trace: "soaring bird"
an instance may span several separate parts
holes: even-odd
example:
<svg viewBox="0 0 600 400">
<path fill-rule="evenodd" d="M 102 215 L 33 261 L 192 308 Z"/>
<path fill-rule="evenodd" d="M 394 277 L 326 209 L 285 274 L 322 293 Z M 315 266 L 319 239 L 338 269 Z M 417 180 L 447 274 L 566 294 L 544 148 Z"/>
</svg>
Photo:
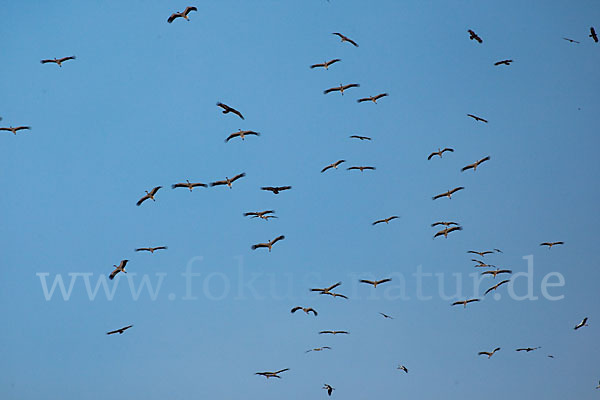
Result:
<svg viewBox="0 0 600 400">
<path fill-rule="evenodd" d="M 379 285 L 383 283 L 390 282 L 391 280 L 391 278 L 386 278 L 386 279 L 371 281 L 373 280 L 369 280 L 363 279 L 358 281 L 361 283 L 364 283 L 372 285 L 375 288 Z"/>
<path fill-rule="evenodd" d="M 322 294 L 329 295 L 335 298 L 336 297 L 340 297 L 346 299 L 348 299 L 348 297 L 344 295 L 339 293 L 329 292 L 323 292 L 319 294 Z"/>
<path fill-rule="evenodd" d="M 451 232 L 459 230 L 457 231 L 459 231 L 463 229 L 462 227 L 458 226 L 455 226 L 451 227 L 447 227 L 444 229 L 438 232 L 434 235 L 434 238 L 440 236 L 444 235 L 444 238 L 447 238 L 447 235 Z"/>
<path fill-rule="evenodd" d="M 495 290 L 500 286 L 509 282 L 511 280 L 504 280 L 502 281 L 486 290 L 487 291 L 483 294 L 485 295 L 491 291 Z"/>
<path fill-rule="evenodd" d="M 511 59 L 505 59 L 507 60 L 502 60 L 494 63 L 494 66 L 505 65 L 509 65 L 514 61 Z"/>
<path fill-rule="evenodd" d="M 243 130 L 242 132 L 241 128 L 239 131 L 231 134 L 225 139 L 225 142 L 227 142 L 231 139 L 236 137 L 240 137 L 243 141 L 244 140 L 246 135 L 251 135 L 260 136 L 260 133 L 258 132 L 253 131 L 249 130 Z"/>
<path fill-rule="evenodd" d="M 406 373 L 408 373 L 408 369 L 403 365 L 400 365 L 396 368 L 403 371 Z"/>
<path fill-rule="evenodd" d="M 473 30 L 469 29 L 468 32 L 470 36 L 470 40 L 476 40 L 477 42 L 482 43 L 482 40 Z"/>
<path fill-rule="evenodd" d="M 494 268 L 497 266 L 489 264 L 488 264 L 480 260 L 475 259 L 471 259 L 471 260 L 479 264 L 474 267 L 493 268 Z"/>
<path fill-rule="evenodd" d="M 324 90 L 323 94 L 327 94 L 331 92 L 338 91 L 343 95 L 345 90 L 355 87 L 361 87 L 359 86 L 361 85 L 357 84 L 352 83 L 354 84 L 349 84 L 345 85 L 341 84 L 340 85 L 339 87 L 335 87 Z"/>
<path fill-rule="evenodd" d="M 232 183 L 238 179 L 245 177 L 246 173 L 242 173 L 237 175 L 230 179 L 227 176 L 225 180 L 216 181 L 211 183 L 210 184 L 211 187 L 221 185 L 227 185 L 231 190 L 232 186 Z"/>
<path fill-rule="evenodd" d="M 525 348 L 520 348 L 515 350 L 518 352 L 524 351 L 528 353 L 528 352 L 536 350 L 542 347 L 538 347 L 532 348 L 529 347 Z"/>
<path fill-rule="evenodd" d="M 472 118 L 476 121 L 485 122 L 483 123 L 488 123 L 488 120 L 485 119 L 472 114 L 468 114 L 466 115 Z"/>
<path fill-rule="evenodd" d="M 147 251 L 151 253 L 153 253 L 157 250 L 165 250 L 169 248 L 166 246 L 159 246 L 157 247 L 150 247 L 136 248 L 135 251 L 138 252 L 143 251 Z"/>
<path fill-rule="evenodd" d="M 434 227 L 439 225 L 443 225 L 447 227 L 454 225 L 458 226 L 459 224 L 455 222 L 447 221 L 439 221 L 432 224 L 431 223 L 431 227 Z"/>
<path fill-rule="evenodd" d="M 219 102 L 218 101 L 217 106 L 223 109 L 222 113 L 225 114 L 230 113 L 230 112 L 234 114 L 239 116 L 242 119 L 244 119 L 243 115 L 237 110 L 223 103 Z"/>
<path fill-rule="evenodd" d="M 370 140 L 368 141 L 373 140 L 369 137 L 356 135 L 352 135 L 348 137 L 351 138 L 360 139 L 361 141 L 366 140 Z"/>
<path fill-rule="evenodd" d="M 333 390 L 335 390 L 335 388 L 334 388 L 328 384 L 324 384 L 323 388 L 321 388 L 327 390 L 328 395 L 331 396 Z"/>
<path fill-rule="evenodd" d="M 325 63 L 314 64 L 309 67 L 312 69 L 322 67 L 326 69 L 328 69 L 330 65 L 331 65 L 337 62 L 341 61 L 341 59 L 332 59 L 332 60 L 324 62 Z"/>
<path fill-rule="evenodd" d="M 120 272 L 127 273 L 125 270 L 125 267 L 129 260 L 125 259 L 126 260 L 122 260 L 118 266 L 117 265 L 113 265 L 115 268 L 109 276 L 110 281 L 111 280 Z"/>
<path fill-rule="evenodd" d="M 463 187 L 458 187 L 441 194 L 439 194 L 437 195 L 432 198 L 434 200 L 443 197 L 448 197 L 449 199 L 453 198 L 450 196 L 456 192 L 465 188 Z"/>
<path fill-rule="evenodd" d="M 345 160 L 341 159 L 343 160 L 339 160 L 325 167 L 321 170 L 321 174 L 322 173 L 326 171 L 331 168 L 337 169 L 337 168 L 340 164 L 345 162 Z"/>
<path fill-rule="evenodd" d="M 467 251 L 467 253 L 477 254 L 478 255 L 482 257 L 483 257 L 487 254 L 493 254 L 493 252 L 491 251 L 475 251 L 469 250 L 471 251 Z"/>
<path fill-rule="evenodd" d="M 589 37 L 591 37 L 594 41 L 594 42 L 598 43 L 598 37 L 594 28 L 595 27 L 590 27 L 590 33 Z"/>
<path fill-rule="evenodd" d="M 338 282 L 326 288 L 311 288 L 310 291 L 315 292 L 320 292 L 320 294 L 325 294 L 328 292 L 341 285 L 342 282 Z"/>
<path fill-rule="evenodd" d="M 587 323 L 588 318 L 586 316 L 583 320 L 574 327 L 574 330 L 576 330 L 582 327 L 587 326 L 588 326 Z"/>
<path fill-rule="evenodd" d="M 296 311 L 301 310 L 308 314 L 311 312 L 316 316 L 318 315 L 317 311 L 315 310 L 311 307 L 302 307 L 298 306 L 291 309 L 291 313 L 295 313 Z"/>
<path fill-rule="evenodd" d="M 251 249 L 254 250 L 258 248 L 268 248 L 270 253 L 271 251 L 271 249 L 274 244 L 279 241 L 285 239 L 285 236 L 281 235 L 272 240 L 267 242 L 268 243 L 259 243 L 251 246 Z"/>
<path fill-rule="evenodd" d="M 261 190 L 270 191 L 275 194 L 279 194 L 282 191 L 288 190 L 292 189 L 292 186 L 280 186 L 274 187 L 269 186 L 265 187 L 261 187 Z"/>
<path fill-rule="evenodd" d="M 377 104 L 377 100 L 381 99 L 380 98 L 388 96 L 388 93 L 382 93 L 377 95 L 363 98 L 358 99 L 357 102 L 359 103 L 368 101 L 372 101 L 373 103 Z"/>
<path fill-rule="evenodd" d="M 572 43 L 576 43 L 578 44 L 581 42 L 568 38 L 564 38 L 563 36 L 563 39 Z"/>
<path fill-rule="evenodd" d="M 207 187 L 207 185 L 203 183 L 190 183 L 189 180 L 186 180 L 186 183 L 178 183 L 171 185 L 172 189 L 179 188 L 188 188 L 191 193 L 194 187 Z"/>
<path fill-rule="evenodd" d="M 439 147 L 437 152 L 433 152 L 429 155 L 427 159 L 430 160 L 436 155 L 442 158 L 442 154 L 447 151 L 452 152 L 454 152 L 454 149 L 450 148 L 447 148 L 441 149 Z"/>
<path fill-rule="evenodd" d="M 469 303 L 474 302 L 478 302 L 481 300 L 476 298 L 474 299 L 470 299 L 462 301 L 457 301 L 451 304 L 451 306 L 460 305 L 460 304 L 464 305 L 464 308 L 466 308 L 466 305 Z"/>
<path fill-rule="evenodd" d="M 24 130 L 28 130 L 32 129 L 28 126 L 23 126 L 13 127 L 11 126 L 7 128 L 5 127 L 0 127 L 0 131 L 7 131 L 12 132 L 15 136 L 17 133 L 17 131 Z"/>
<path fill-rule="evenodd" d="M 320 351 L 327 349 L 331 349 L 332 348 L 328 346 L 324 346 L 322 347 L 310 349 L 304 352 L 307 353 L 313 351 L 317 352 Z"/>
<path fill-rule="evenodd" d="M 320 331 L 319 334 L 330 334 L 334 335 L 341 334 L 349 334 L 349 332 L 345 331 L 338 331 L 327 330 L 323 331 Z"/>
<path fill-rule="evenodd" d="M 461 171 L 463 172 L 469 169 L 473 169 L 475 171 L 480 164 L 491 159 L 489 158 L 491 157 L 487 156 L 477 161 L 462 168 Z"/>
<path fill-rule="evenodd" d="M 379 314 L 383 316 L 386 319 L 394 319 L 393 317 L 383 313 L 379 312 Z"/>
<path fill-rule="evenodd" d="M 258 372 L 254 374 L 264 376 L 268 379 L 269 378 L 275 377 L 276 378 L 281 378 L 281 377 L 277 375 L 290 369 L 288 368 L 286 368 L 281 370 L 273 372 Z"/>
<path fill-rule="evenodd" d="M 134 325 L 130 325 L 119 329 L 111 331 L 106 333 L 108 335 L 119 333 L 119 334 L 123 334 L 126 330 L 131 328 Z"/>
<path fill-rule="evenodd" d="M 340 33 L 336 32 L 331 34 L 336 35 L 341 38 L 341 42 L 348 42 L 355 46 L 355 47 L 359 47 L 357 43 L 354 41 L 350 39 L 344 35 Z"/>
<path fill-rule="evenodd" d="M 400 218 L 399 217 L 394 215 L 395 216 L 391 216 L 384 219 L 377 220 L 372 223 L 372 225 L 376 225 L 380 223 L 384 223 L 388 224 L 391 220 L 396 219 Z"/>
<path fill-rule="evenodd" d="M 242 215 L 246 216 L 250 216 L 252 218 L 258 218 L 256 217 L 266 220 L 267 222 L 269 218 L 277 218 L 276 216 L 267 214 L 271 214 L 276 212 L 273 210 L 265 210 L 267 211 L 255 212 L 247 212 Z"/>
<path fill-rule="evenodd" d="M 549 249 L 553 246 L 558 245 L 562 245 L 565 243 L 561 241 L 556 241 L 558 242 L 544 242 L 539 245 L 542 246 L 548 246 L 548 250 Z"/>
<path fill-rule="evenodd" d="M 150 192 L 146 191 L 146 195 L 139 199 L 136 205 L 139 206 L 145 201 L 149 199 L 151 199 L 155 202 L 155 198 L 154 197 L 158 190 L 162 188 L 162 186 L 156 186 L 158 187 L 154 187 Z"/>
<path fill-rule="evenodd" d="M 172 23 L 176 18 L 183 18 L 189 21 L 189 17 L 188 16 L 189 12 L 193 11 L 197 11 L 197 8 L 193 6 L 187 6 L 183 12 L 176 12 L 171 15 L 167 20 L 168 23 Z"/>
<path fill-rule="evenodd" d="M 362 172 L 365 170 L 374 170 L 377 168 L 370 166 L 353 166 L 346 169 L 349 170 L 359 170 Z"/>
<path fill-rule="evenodd" d="M 489 271 L 485 271 L 480 275 L 493 275 L 494 279 L 495 279 L 498 274 L 508 273 L 508 274 L 512 273 L 512 270 L 505 270 L 495 269 L 497 270 Z"/>
<path fill-rule="evenodd" d="M 62 63 L 69 60 L 73 60 L 77 58 L 74 56 L 68 56 L 70 57 L 65 57 L 57 59 L 58 58 L 50 59 L 45 59 L 40 61 L 40 63 L 44 64 L 49 63 L 55 63 L 60 67 L 62 67 Z"/>
<path fill-rule="evenodd" d="M 477 354 L 480 355 L 487 355 L 489 360 L 491 357 L 495 352 L 500 350 L 500 347 L 498 347 L 493 350 L 494 351 L 488 352 L 482 351 Z"/>
</svg>

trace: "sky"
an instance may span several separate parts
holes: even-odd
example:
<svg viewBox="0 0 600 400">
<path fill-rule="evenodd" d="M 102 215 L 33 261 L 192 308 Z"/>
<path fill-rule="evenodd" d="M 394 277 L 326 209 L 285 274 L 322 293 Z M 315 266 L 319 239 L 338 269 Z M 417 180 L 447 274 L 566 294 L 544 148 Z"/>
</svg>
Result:
<svg viewBox="0 0 600 400">
<path fill-rule="evenodd" d="M 430 399 L 503 398 L 596 399 L 600 371 L 598 338 L 600 259 L 597 250 L 599 178 L 598 150 L 600 45 L 588 38 L 590 25 L 600 31 L 600 5 L 594 1 L 377 1 L 341 0 L 184 2 L 180 1 L 11 1 L 3 5 L 0 126 L 31 125 L 30 131 L 0 132 L 0 173 L 2 221 L 0 225 L 0 305 L 5 327 L 1 330 L 0 397 L 4 399 L 73 399 L 306 398 L 328 397 L 322 387 L 326 382 L 335 388 L 332 397 L 351 399 L 402 397 Z M 513 271 L 511 282 L 484 296 L 485 290 L 509 276 L 481 277 L 467 250 L 501 249 L 483 260 Z M 170 189 L 176 182 L 212 182 L 244 172 L 246 176 L 228 187 Z M 439 220 L 458 222 L 464 229 L 432 240 Z M 308 291 L 338 282 L 346 300 Z M 243 212 L 275 209 L 278 219 L 246 219 Z M 192 4 L 199 10 L 168 25 L 166 18 Z M 259 131 L 262 135 L 223 141 L 238 129 Z M 250 246 L 285 234 L 270 252 Z M 134 205 L 149 189 L 161 185 L 155 201 Z M 122 259 L 130 260 L 125 271 L 111 281 L 106 278 Z M 361 87 L 324 95 L 323 89 L 356 82 Z M 77 56 L 61 66 L 39 63 L 44 58 Z M 219 100 L 241 111 L 246 119 L 219 111 Z M 291 185 L 292 189 L 274 196 L 259 187 Z M 319 316 L 289 312 L 295 306 L 313 306 Z M 460 169 L 484 156 L 491 157 L 474 172 Z M 165 245 L 169 249 L 153 253 L 134 252 L 134 248 Z M 355 100 L 385 92 L 390 95 L 374 104 Z M 458 186 L 466 187 L 449 199 L 431 197 Z M 375 288 L 357 281 L 384 278 L 393 280 Z M 340 57 L 327 71 L 309 65 Z M 427 161 L 428 154 L 446 146 L 455 150 Z M 253 375 L 288 368 L 279 379 Z M 357 48 L 331 34 L 339 31 L 359 43 Z M 374 165 L 375 171 L 347 171 L 347 166 Z M 469 298 L 483 299 L 464 308 L 451 303 Z M 347 330 L 349 335 L 323 336 L 320 330 Z M 338 159 L 346 160 L 337 170 L 319 171 Z M 372 221 L 394 215 L 400 218 L 373 227 Z M 483 38 L 482 45 L 468 38 L 468 28 Z M 503 58 L 515 60 L 509 67 L 492 65 Z M 468 112 L 489 120 L 487 124 L 467 118 Z M 476 353 L 501 348 L 491 359 Z M 349 135 L 372 136 L 372 141 L 350 140 Z M 132 324 L 123 335 L 105 333 Z M 565 241 L 548 250 L 540 242 Z M 572 330 L 586 316 L 590 326 Z M 520 347 L 542 347 L 532 352 L 515 352 Z M 331 350 L 305 352 L 325 345 Z"/>
</svg>

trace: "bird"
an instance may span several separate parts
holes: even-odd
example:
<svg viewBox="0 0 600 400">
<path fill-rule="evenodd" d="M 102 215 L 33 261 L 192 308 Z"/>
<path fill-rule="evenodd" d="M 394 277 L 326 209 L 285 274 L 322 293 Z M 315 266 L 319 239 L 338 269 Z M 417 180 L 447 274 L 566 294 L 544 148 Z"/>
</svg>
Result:
<svg viewBox="0 0 600 400">
<path fill-rule="evenodd" d="M 494 66 L 505 65 L 509 65 L 514 61 L 511 59 L 505 59 L 507 60 L 502 60 L 494 63 Z"/>
<path fill-rule="evenodd" d="M 147 251 L 151 253 L 153 253 L 157 250 L 165 250 L 169 248 L 166 246 L 159 246 L 157 247 L 150 247 L 136 248 L 135 251 L 138 252 L 143 251 Z"/>
<path fill-rule="evenodd" d="M 349 170 L 359 170 L 362 172 L 365 170 L 374 170 L 377 168 L 370 166 L 353 166 L 346 169 Z"/>
<path fill-rule="evenodd" d="M 184 187 L 188 188 L 191 193 L 194 187 L 208 187 L 206 184 L 202 183 L 190 183 L 189 180 L 186 180 L 186 183 L 178 183 L 171 185 L 172 189 L 179 188 L 184 188 Z"/>
<path fill-rule="evenodd" d="M 335 390 L 335 388 L 334 388 L 328 384 L 324 384 L 323 388 L 321 388 L 327 390 L 328 395 L 331 396 L 333 390 Z"/>
<path fill-rule="evenodd" d="M 384 219 L 377 220 L 372 223 L 373 226 L 378 224 L 380 223 L 384 223 L 388 224 L 389 222 L 390 221 L 394 219 L 398 219 L 399 217 L 395 215 L 393 216 L 391 216 Z"/>
<path fill-rule="evenodd" d="M 482 257 L 483 257 L 487 254 L 493 254 L 493 252 L 491 251 L 474 251 L 470 250 L 466 253 L 476 254 Z"/>
<path fill-rule="evenodd" d="M 323 292 L 319 294 L 322 294 L 329 295 L 335 298 L 336 297 L 340 297 L 346 299 L 348 299 L 348 297 L 344 295 L 339 293 L 329 292 Z"/>
<path fill-rule="evenodd" d="M 396 368 L 403 371 L 406 373 L 408 373 L 408 369 L 403 365 L 400 365 Z"/>
<path fill-rule="evenodd" d="M 326 71 L 329 67 L 331 65 L 337 62 L 341 61 L 341 59 L 332 59 L 332 60 L 324 62 L 325 63 L 314 64 L 309 67 L 312 69 L 322 67 L 326 69 Z"/>
<path fill-rule="evenodd" d="M 51 63 L 55 63 L 60 67 L 62 67 L 62 63 L 69 60 L 73 60 L 77 58 L 74 56 L 67 56 L 69 57 L 65 57 L 57 59 L 58 58 L 50 59 L 45 59 L 40 61 L 41 64 Z"/>
<path fill-rule="evenodd" d="M 172 23 L 176 18 L 184 18 L 184 19 L 189 21 L 189 17 L 188 16 L 189 12 L 193 11 L 197 11 L 197 8 L 193 6 L 187 6 L 183 12 L 176 12 L 171 15 L 167 20 L 168 23 Z"/>
<path fill-rule="evenodd" d="M 146 191 L 146 195 L 139 199 L 136 205 L 139 206 L 145 201 L 149 199 L 155 200 L 154 196 L 155 196 L 158 190 L 162 188 L 162 186 L 156 186 L 158 187 L 154 187 L 150 192 Z"/>
<path fill-rule="evenodd" d="M 359 103 L 368 101 L 372 101 L 373 103 L 377 104 L 377 100 L 381 99 L 380 98 L 388 96 L 388 93 L 382 93 L 375 96 L 372 96 L 358 99 L 357 102 Z"/>
<path fill-rule="evenodd" d="M 341 285 L 342 282 L 338 282 L 326 288 L 311 288 L 310 291 L 315 292 L 320 292 L 320 294 L 325 294 L 329 292 L 335 288 Z"/>
<path fill-rule="evenodd" d="M 341 42 L 348 42 L 355 46 L 355 47 L 359 47 L 357 43 L 344 35 L 338 32 L 334 32 L 333 35 L 336 35 L 341 38 Z"/>
<path fill-rule="evenodd" d="M 466 115 L 472 118 L 476 121 L 480 121 L 486 123 L 488 123 L 488 120 L 485 119 L 474 115 L 472 114 L 468 114 Z"/>
<path fill-rule="evenodd" d="M 256 372 L 255 375 L 265 376 L 267 379 L 273 377 L 282 379 L 281 378 L 281 377 L 277 375 L 283 372 L 288 371 L 289 371 L 289 368 L 286 368 L 281 370 L 273 372 Z"/>
<path fill-rule="evenodd" d="M 385 278 L 385 279 L 373 281 L 372 280 L 368 280 L 364 279 L 358 281 L 361 283 L 364 283 L 373 285 L 374 288 L 383 283 L 389 282 L 393 279 L 389 278 Z"/>
<path fill-rule="evenodd" d="M 454 149 L 445 147 L 447 148 L 441 149 L 439 147 L 437 152 L 433 152 L 429 155 L 427 159 L 430 160 L 436 155 L 437 155 L 441 158 L 442 158 L 442 154 L 447 151 L 452 152 L 454 152 Z"/>
<path fill-rule="evenodd" d="M 11 127 L 0 127 L 0 131 L 7 131 L 12 132 L 15 136 L 19 130 L 29 130 L 32 128 L 28 126 L 21 126 L 15 127 L 9 126 Z"/>
<path fill-rule="evenodd" d="M 326 171 L 331 168 L 337 169 L 337 168 L 340 164 L 345 162 L 345 160 L 341 159 L 343 160 L 339 160 L 329 165 L 328 165 L 321 170 L 321 174 L 322 173 Z"/>
<path fill-rule="evenodd" d="M 254 250 L 258 248 L 262 248 L 262 247 L 270 249 L 269 250 L 270 253 L 271 251 L 272 245 L 281 240 L 285 239 L 285 236 L 281 235 L 272 240 L 267 242 L 268 243 L 259 243 L 251 246 L 251 249 Z"/>
<path fill-rule="evenodd" d="M 320 331 L 319 334 L 330 334 L 334 335 L 341 334 L 349 334 L 349 332 L 345 331 L 335 331 L 328 330 L 324 331 Z"/>
<path fill-rule="evenodd" d="M 345 85 L 341 84 L 340 85 L 339 87 L 335 87 L 324 90 L 323 94 L 327 94 L 331 92 L 338 91 L 343 95 L 345 90 L 355 87 L 361 87 L 359 86 L 361 85 L 357 84 L 352 83 L 354 84 L 349 84 Z"/>
<path fill-rule="evenodd" d="M 477 42 L 482 43 L 482 40 L 473 30 L 469 29 L 468 32 L 470 36 L 470 40 L 476 40 Z"/>
<path fill-rule="evenodd" d="M 366 140 L 370 140 L 368 141 L 373 140 L 369 137 L 356 135 L 352 135 L 350 136 L 349 137 L 349 138 L 360 139 L 361 141 Z"/>
<path fill-rule="evenodd" d="M 447 239 L 447 235 L 451 232 L 459 230 L 459 231 L 464 229 L 463 228 L 459 226 L 455 226 L 451 227 L 447 227 L 444 229 L 438 232 L 434 235 L 434 238 L 443 235 L 445 239 L 446 237 Z"/>
<path fill-rule="evenodd" d="M 123 334 L 126 330 L 131 328 L 134 325 L 129 325 L 122 328 L 116 330 L 110 331 L 105 334 L 109 335 L 116 334 L 116 333 Z"/>
<path fill-rule="evenodd" d="M 223 109 L 222 113 L 225 114 L 230 113 L 230 112 L 234 114 L 239 116 L 243 121 L 244 119 L 244 118 L 242 114 L 237 110 L 223 103 L 219 102 L 218 101 L 217 106 Z"/>
<path fill-rule="evenodd" d="M 265 187 L 261 187 L 261 190 L 270 191 L 275 194 L 279 194 L 282 191 L 288 190 L 292 189 L 292 186 L 282 186 L 274 187 L 269 186 Z"/>
<path fill-rule="evenodd" d="M 231 134 L 225 139 L 225 142 L 227 142 L 231 139 L 236 137 L 240 137 L 243 141 L 244 140 L 246 135 L 251 135 L 260 136 L 259 132 L 252 131 L 250 130 L 246 130 L 242 131 L 241 128 L 239 131 Z"/>
<path fill-rule="evenodd" d="M 451 306 L 459 305 L 460 304 L 464 305 L 464 308 L 466 308 L 466 305 L 469 303 L 474 302 L 478 302 L 481 300 L 479 299 L 470 299 L 462 301 L 457 301 L 451 304 Z"/>
<path fill-rule="evenodd" d="M 504 280 L 486 290 L 484 294 L 485 295 L 491 291 L 496 289 L 503 284 L 510 282 L 510 280 Z"/>
<path fill-rule="evenodd" d="M 590 27 L 590 33 L 589 37 L 591 37 L 594 41 L 594 42 L 598 43 L 598 37 L 594 28 L 595 27 Z"/>
<path fill-rule="evenodd" d="M 434 200 L 443 197 L 448 197 L 449 199 L 453 198 L 450 196 L 456 192 L 465 188 L 463 187 L 458 187 L 441 194 L 439 194 L 437 195 L 432 198 Z"/>
<path fill-rule="evenodd" d="M 475 259 L 471 259 L 471 260 L 479 264 L 474 267 L 489 267 L 494 268 L 497 266 L 489 264 L 483 262 L 483 261 Z"/>
<path fill-rule="evenodd" d="M 473 163 L 466 166 L 461 169 L 461 172 L 463 172 L 469 169 L 473 169 L 475 171 L 480 164 L 491 159 L 489 158 L 491 157 L 487 156 Z"/>
<path fill-rule="evenodd" d="M 576 43 L 578 44 L 581 42 L 568 38 L 564 38 L 563 36 L 563 39 L 572 43 Z"/>
<path fill-rule="evenodd" d="M 520 348 L 515 350 L 518 352 L 524 351 L 528 353 L 528 352 L 536 350 L 542 347 L 538 347 L 532 348 L 529 347 L 525 348 Z"/>
<path fill-rule="evenodd" d="M 304 352 L 307 353 L 313 351 L 321 351 L 326 349 L 330 349 L 332 348 L 328 346 L 324 346 L 322 347 L 310 349 Z"/>
<path fill-rule="evenodd" d="M 494 249 L 493 248 L 494 252 L 501 253 L 503 253 L 502 250 L 495 248 Z"/>
<path fill-rule="evenodd" d="M 301 310 L 308 314 L 311 312 L 316 316 L 318 315 L 317 311 L 315 310 L 311 307 L 302 307 L 298 306 L 291 309 L 291 313 L 295 313 L 296 311 Z"/>
<path fill-rule="evenodd" d="M 558 242 L 544 242 L 539 245 L 542 246 L 548 246 L 548 250 L 549 249 L 553 246 L 558 245 L 562 245 L 565 243 L 561 241 L 556 241 Z"/>
<path fill-rule="evenodd" d="M 232 186 L 232 183 L 238 179 L 239 179 L 246 176 L 245 172 L 237 175 L 230 179 L 227 176 L 225 180 L 222 180 L 209 183 L 211 187 L 221 185 L 227 185 L 231 190 Z"/>
<path fill-rule="evenodd" d="M 587 323 L 588 318 L 586 316 L 583 320 L 574 327 L 574 330 L 579 330 L 577 329 L 581 328 L 585 326 L 588 326 Z"/>
<path fill-rule="evenodd" d="M 459 224 L 455 222 L 447 221 L 439 221 L 431 224 L 431 227 L 434 227 L 439 225 L 443 225 L 447 227 L 453 225 L 454 225 L 458 226 Z"/>
<path fill-rule="evenodd" d="M 548 358 L 550 358 L 554 359 L 555 357 L 552 355 L 547 355 Z"/>
<path fill-rule="evenodd" d="M 272 215 L 268 215 L 266 214 L 271 214 L 276 212 L 273 210 L 265 210 L 267 211 L 255 212 L 247 212 L 242 215 L 247 216 L 251 216 L 251 218 L 258 218 L 256 217 L 266 220 L 267 222 L 269 218 L 277 218 L 276 216 Z"/>
<path fill-rule="evenodd" d="M 109 280 L 113 280 L 116 275 L 120 272 L 127 273 L 125 270 L 125 267 L 129 260 L 125 259 L 124 260 L 123 259 L 117 267 L 117 265 L 113 265 L 115 268 L 109 276 Z"/>
<path fill-rule="evenodd" d="M 386 319 L 394 319 L 393 317 L 383 313 L 379 312 L 379 314 L 383 316 Z"/>
<path fill-rule="evenodd" d="M 494 351 L 488 352 L 482 351 L 477 354 L 480 355 L 487 355 L 489 360 L 491 357 L 495 352 L 500 350 L 502 348 L 498 347 L 493 350 Z"/>
<path fill-rule="evenodd" d="M 498 274 L 508 273 L 508 274 L 512 273 L 512 270 L 505 270 L 495 269 L 497 270 L 489 271 L 485 271 L 480 274 L 483 275 L 493 275 L 493 276 L 495 279 Z"/>
</svg>

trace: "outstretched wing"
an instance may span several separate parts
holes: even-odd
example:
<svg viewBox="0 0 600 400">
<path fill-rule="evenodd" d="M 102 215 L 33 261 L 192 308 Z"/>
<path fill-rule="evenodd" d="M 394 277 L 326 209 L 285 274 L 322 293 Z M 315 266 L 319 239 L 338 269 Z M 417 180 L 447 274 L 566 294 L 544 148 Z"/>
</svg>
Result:
<svg viewBox="0 0 600 400">
<path fill-rule="evenodd" d="M 236 180 L 246 176 L 246 174 L 244 173 L 240 173 L 242 174 L 239 174 L 233 177 L 230 181 L 232 182 L 236 181 Z"/>
</svg>

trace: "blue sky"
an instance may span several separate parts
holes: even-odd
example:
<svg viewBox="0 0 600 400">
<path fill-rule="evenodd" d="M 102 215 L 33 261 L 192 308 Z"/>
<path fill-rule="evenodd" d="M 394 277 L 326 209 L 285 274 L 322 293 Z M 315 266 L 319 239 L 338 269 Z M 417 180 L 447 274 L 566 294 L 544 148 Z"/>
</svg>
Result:
<svg viewBox="0 0 600 400">
<path fill-rule="evenodd" d="M 596 330 L 600 257 L 596 251 L 598 212 L 598 71 L 600 47 L 588 37 L 590 25 L 600 29 L 600 6 L 595 1 L 461 2 L 307 0 L 303 1 L 147 2 L 11 2 L 3 7 L 0 126 L 30 125 L 30 132 L 0 135 L 0 205 L 4 211 L 0 231 L 0 309 L 4 318 L 0 397 L 8 399 L 89 399 L 142 397 L 146 399 L 325 397 L 324 382 L 336 388 L 332 397 L 351 399 L 397 396 L 437 399 L 490 398 L 595 398 L 600 372 Z M 533 256 L 531 283 L 536 300 L 514 300 L 508 291 L 524 296 L 529 286 L 524 275 L 481 302 L 462 309 L 440 295 L 439 281 L 450 298 L 478 297 L 499 279 L 485 278 L 475 291 L 469 274 L 476 272 L 467 250 L 503 249 L 485 260 L 518 273 L 528 271 L 527 256 Z M 187 180 L 206 183 L 246 172 L 231 190 L 223 187 L 172 190 L 169 185 Z M 436 220 L 457 220 L 464 230 L 432 241 Z M 312 294 L 307 289 L 337 283 L 350 300 Z M 57 287 L 47 301 L 42 282 L 50 286 L 58 276 L 74 288 L 65 300 Z M 542 296 L 542 280 L 550 273 L 560 273 L 565 285 L 547 289 L 556 302 Z M 243 218 L 243 212 L 274 209 L 278 218 L 268 222 Z M 192 4 L 199 8 L 187 21 L 166 22 L 167 16 Z M 129 259 L 128 273 L 108 282 L 106 278 L 120 259 Z M 111 300 L 102 289 L 91 300 L 84 281 L 116 289 Z M 358 283 L 358 279 L 391 277 L 393 282 L 374 289 Z M 223 141 L 239 128 L 259 131 L 262 136 Z M 162 184 L 155 201 L 134 206 L 147 189 Z M 249 246 L 285 234 L 270 253 Z M 241 110 L 246 120 L 219 112 L 217 100 Z M 340 83 L 360 83 L 343 95 L 321 92 Z M 293 190 L 276 195 L 259 190 L 261 186 L 293 185 Z M 378 104 L 356 104 L 356 98 L 389 92 Z M 492 158 L 476 171 L 460 172 L 462 167 L 488 155 Z M 169 250 L 152 254 L 132 252 L 136 247 L 167 245 Z M 466 187 L 451 200 L 430 198 L 456 186 Z M 296 305 L 315 307 L 318 317 L 288 312 Z M 310 70 L 309 65 L 340 57 L 329 70 Z M 279 380 L 252 375 L 290 367 Z M 427 162 L 427 155 L 441 146 L 456 150 Z M 76 55 L 60 68 L 41 59 Z M 360 43 L 356 49 L 330 33 L 341 32 Z M 131 324 L 135 326 L 123 335 L 107 336 L 105 332 Z M 190 279 L 193 299 L 187 298 L 185 271 L 200 274 Z M 136 296 L 144 275 L 155 291 L 155 297 L 144 289 Z M 318 171 L 338 159 L 348 160 L 338 170 Z M 377 171 L 346 171 L 350 165 L 374 165 Z M 419 299 L 416 272 L 425 272 L 420 289 L 430 300 Z M 351 335 L 326 337 L 318 331 L 348 330 Z M 476 352 L 502 347 L 489 361 Z M 566 244 L 547 250 L 539 242 L 560 240 Z M 587 315 L 590 326 L 574 332 L 572 327 Z M 471 28 L 483 38 L 483 45 L 467 39 Z M 370 223 L 391 215 L 401 216 L 387 225 Z M 513 350 L 527 346 L 543 348 L 525 355 Z M 351 134 L 373 137 L 371 142 L 349 140 Z M 474 122 L 467 112 L 489 119 L 489 124 Z M 513 65 L 494 67 L 493 62 L 513 58 Z M 332 346 L 330 352 L 304 352 L 319 346 Z M 396 369 L 400 363 L 409 369 L 408 375 Z M 454 273 L 463 284 L 458 294 Z"/>
</svg>

